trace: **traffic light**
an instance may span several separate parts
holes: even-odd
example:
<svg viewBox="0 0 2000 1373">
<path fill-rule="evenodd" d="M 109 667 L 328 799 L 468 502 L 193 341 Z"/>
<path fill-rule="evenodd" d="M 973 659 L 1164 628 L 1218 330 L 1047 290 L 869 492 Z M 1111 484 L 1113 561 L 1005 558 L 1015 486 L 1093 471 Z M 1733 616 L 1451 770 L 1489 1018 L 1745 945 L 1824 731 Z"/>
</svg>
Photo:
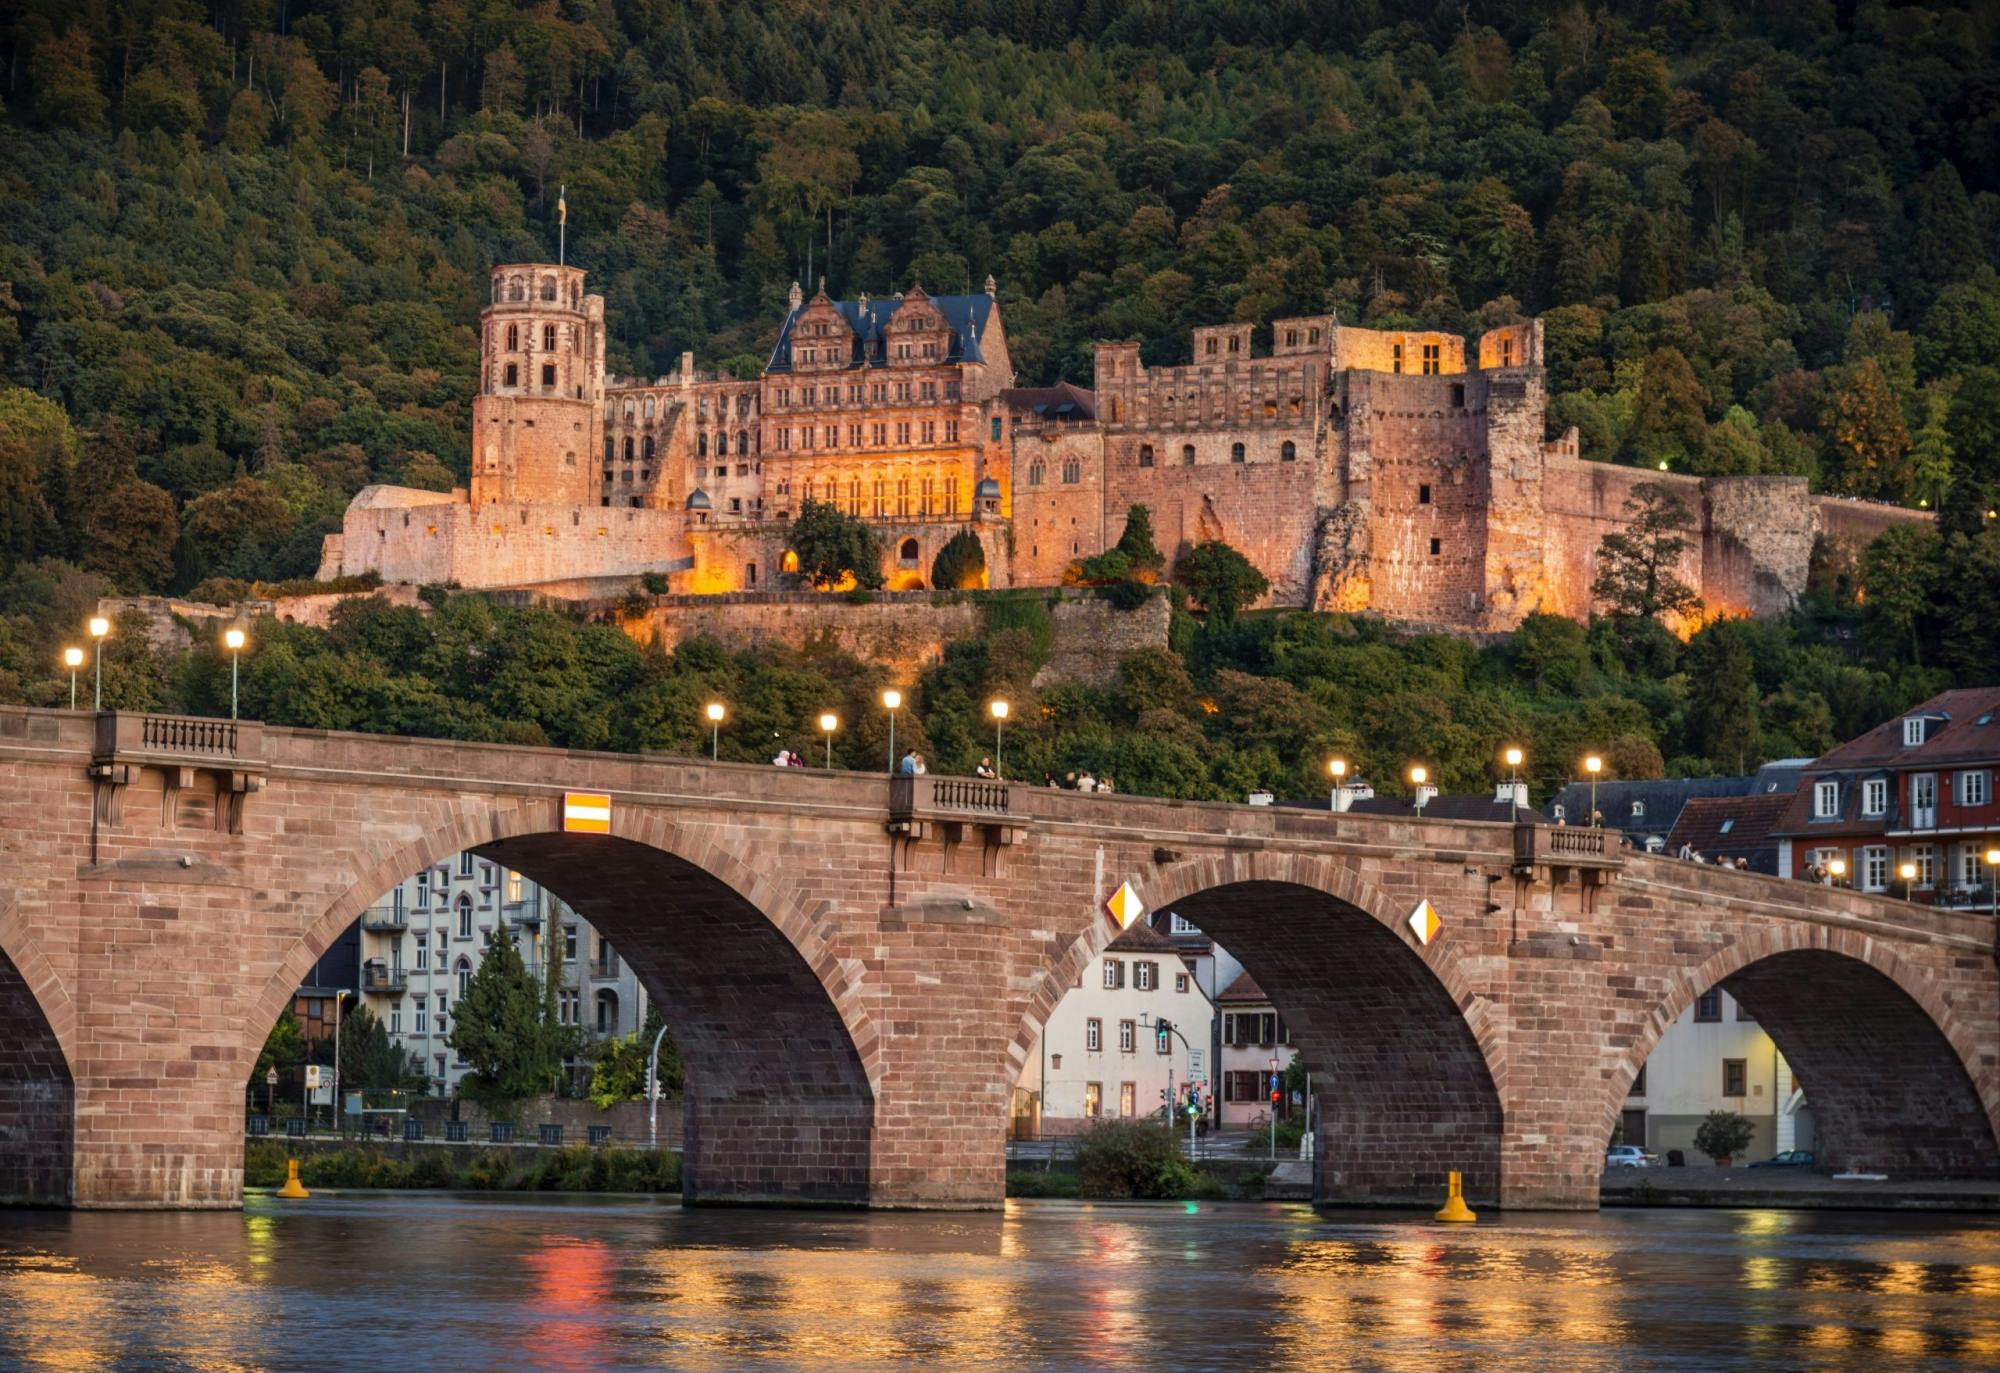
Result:
<svg viewBox="0 0 2000 1373">
<path fill-rule="evenodd" d="M 1270 1100 L 1274 1106 L 1280 1102 L 1281 1094 L 1278 1090 L 1272 1090 L 1270 1094 Z"/>
<path fill-rule="evenodd" d="M 1170 1037 L 1172 1026 L 1167 1022 L 1162 1021 L 1156 1025 L 1156 1048 L 1159 1053 L 1164 1054 L 1171 1052 Z"/>
</svg>

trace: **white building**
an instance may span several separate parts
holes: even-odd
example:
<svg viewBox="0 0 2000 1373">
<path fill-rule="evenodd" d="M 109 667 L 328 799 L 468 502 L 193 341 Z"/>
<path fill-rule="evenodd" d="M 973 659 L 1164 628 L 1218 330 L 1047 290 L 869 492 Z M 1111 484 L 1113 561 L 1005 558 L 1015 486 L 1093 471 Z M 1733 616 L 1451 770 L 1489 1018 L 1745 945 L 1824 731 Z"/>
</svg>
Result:
<svg viewBox="0 0 2000 1373">
<path fill-rule="evenodd" d="M 644 989 L 613 948 L 570 908 L 537 884 L 468 851 L 400 882 L 361 917 L 360 995 L 394 1042 L 422 1066 L 435 1093 L 450 1095 L 468 1068 L 446 1045 L 453 1005 L 463 997 L 485 950 L 488 936 L 502 920 L 508 925 L 530 971 L 539 979 L 550 955 L 561 957 L 564 971 L 559 1013 L 566 1024 L 580 1025 L 592 1041 L 632 1033 L 644 1024 L 647 1005 Z"/>
<path fill-rule="evenodd" d="M 1767 1033 L 1724 991 L 1712 988 L 1689 1007 L 1662 1037 L 1632 1085 L 1621 1119 L 1621 1141 L 1638 1145 L 1665 1158 L 1668 1150 L 1681 1149 L 1688 1165 L 1705 1165 L 1711 1161 L 1694 1149 L 1693 1138 L 1705 1115 L 1716 1110 L 1730 1110 L 1747 1118 L 1756 1130 L 1752 1143 L 1735 1162 L 1740 1165 L 1787 1149 L 1814 1149 L 1813 1116 L 1786 1062 Z"/>
<path fill-rule="evenodd" d="M 1139 920 L 1115 937 L 1086 969 L 1051 1014 L 1016 1089 L 1016 1133 L 1064 1134 L 1077 1132 L 1096 1119 L 1144 1117 L 1161 1110 L 1168 1089 L 1181 1101 L 1188 1080 L 1206 1081 L 1211 1065 L 1212 1006 L 1172 942 Z M 1156 1028 L 1165 1019 L 1175 1032 L 1163 1034 Z"/>
<path fill-rule="evenodd" d="M 1297 1055 L 1288 1031 L 1270 999 L 1247 972 L 1239 972 L 1216 1000 L 1219 1017 L 1219 1068 L 1216 1097 L 1220 1127 L 1226 1130 L 1268 1125 L 1274 1110 L 1283 1119 L 1304 1104 L 1293 1104 L 1281 1081 L 1279 1101 L 1273 1106 L 1271 1074 L 1284 1075 Z"/>
</svg>

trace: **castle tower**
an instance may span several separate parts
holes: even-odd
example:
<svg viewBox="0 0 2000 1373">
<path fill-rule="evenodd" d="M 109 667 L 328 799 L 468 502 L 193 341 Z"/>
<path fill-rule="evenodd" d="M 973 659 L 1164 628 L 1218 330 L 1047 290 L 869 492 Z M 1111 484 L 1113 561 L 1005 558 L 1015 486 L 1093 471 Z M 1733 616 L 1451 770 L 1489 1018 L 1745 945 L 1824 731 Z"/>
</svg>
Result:
<svg viewBox="0 0 2000 1373">
<path fill-rule="evenodd" d="M 491 272 L 491 302 L 482 312 L 482 377 L 473 408 L 472 502 L 597 506 L 604 386 L 602 297 L 583 295 L 584 273 L 578 268 L 533 263 L 497 265 Z"/>
</svg>

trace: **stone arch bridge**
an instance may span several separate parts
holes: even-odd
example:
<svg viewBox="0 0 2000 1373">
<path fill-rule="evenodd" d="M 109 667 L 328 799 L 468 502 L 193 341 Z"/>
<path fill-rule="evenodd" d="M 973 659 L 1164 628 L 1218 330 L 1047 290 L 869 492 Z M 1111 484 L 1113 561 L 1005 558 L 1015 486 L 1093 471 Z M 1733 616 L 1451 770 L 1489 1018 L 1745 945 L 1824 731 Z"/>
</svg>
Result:
<svg viewBox="0 0 2000 1373">
<path fill-rule="evenodd" d="M 1516 1207 L 1592 1208 L 1605 1146 L 1631 1081 L 1664 1029 L 1708 986 L 1725 985 L 1766 1027 L 1809 1089 L 1827 1159 L 1911 1175 L 2000 1176 L 2000 997 L 1990 919 L 1624 852 L 1606 833 L 1096 796 L 940 777 L 903 778 L 320 732 L 180 717 L 9 709 L 0 723 L 0 1199 L 84 1206 L 235 1206 L 241 1199 L 244 1086 L 264 1038 L 320 951 L 399 878 L 466 848 L 547 884 L 607 935 L 651 989 L 689 1062 L 684 1171 L 688 1199 L 991 1207 L 1001 1200 L 1011 1088 L 1051 1008 L 1115 931 L 1103 903 L 1126 880 L 1153 910 L 1171 907 L 1231 949 L 1270 993 L 1323 1090 L 1316 1187 L 1322 1201 L 1433 1198 L 1445 1169 L 1464 1170 L 1472 1195 Z M 564 791 L 610 795 L 609 834 L 563 832 Z M 1406 923 L 1419 898 L 1433 902 L 1443 926 L 1426 946 Z"/>
</svg>

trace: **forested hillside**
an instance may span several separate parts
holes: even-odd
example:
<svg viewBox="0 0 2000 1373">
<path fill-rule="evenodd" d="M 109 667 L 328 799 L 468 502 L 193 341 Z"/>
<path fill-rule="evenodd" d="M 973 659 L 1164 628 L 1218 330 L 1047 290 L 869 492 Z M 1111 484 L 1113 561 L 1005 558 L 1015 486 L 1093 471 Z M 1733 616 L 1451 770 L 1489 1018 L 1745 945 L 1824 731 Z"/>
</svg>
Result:
<svg viewBox="0 0 2000 1373">
<path fill-rule="evenodd" d="M 1926 661 L 1975 622 L 1951 601 L 2000 568 L 1992 527 L 2000 477 L 2000 8 L 1985 3 L 1453 3 L 1424 8 L 1358 0 L 774 0 L 754 4 L 652 0 L 152 0 L 18 0 L 8 8 L 0 156 L 0 609 L 0 678 L 47 693 L 52 630 L 97 581 L 131 591 L 187 588 L 207 577 L 308 575 L 349 494 L 371 479 L 442 488 L 463 475 L 485 266 L 554 253 L 556 188 L 568 186 L 568 255 L 606 296 L 616 371 L 657 375 L 689 348 L 707 364 L 753 372 L 775 333 L 788 284 L 824 276 L 833 292 L 966 288 L 996 276 L 1022 383 L 1088 379 L 1092 340 L 1137 336 L 1152 361 L 1183 360 L 1192 323 L 1334 309 L 1345 321 L 1475 330 L 1525 312 L 1547 319 L 1554 428 L 1578 425 L 1588 457 L 1705 473 L 1802 472 L 1823 490 L 1940 509 L 1943 538 L 1910 540 L 1875 564 L 1898 572 L 1870 648 L 1889 671 Z"/>
</svg>

